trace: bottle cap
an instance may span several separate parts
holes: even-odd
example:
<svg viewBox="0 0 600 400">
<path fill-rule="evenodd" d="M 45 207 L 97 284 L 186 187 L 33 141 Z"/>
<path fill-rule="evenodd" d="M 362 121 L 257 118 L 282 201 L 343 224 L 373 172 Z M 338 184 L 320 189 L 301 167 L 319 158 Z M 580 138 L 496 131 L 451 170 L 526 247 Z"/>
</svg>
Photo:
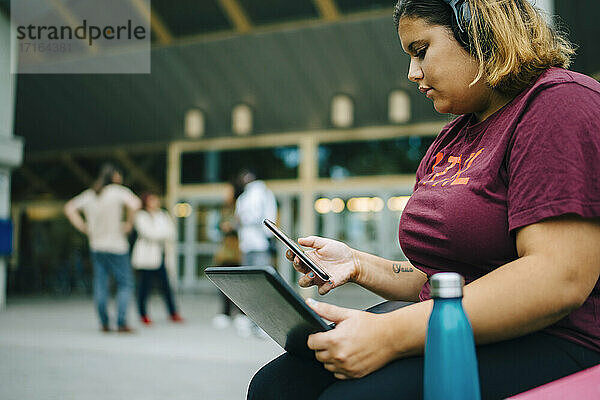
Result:
<svg viewBox="0 0 600 400">
<path fill-rule="evenodd" d="M 445 273 L 438 273 L 433 275 L 430 279 L 431 297 L 434 298 L 455 298 L 462 297 L 462 290 L 464 283 L 464 278 L 460 274 L 452 272 L 447 272 Z"/>
</svg>

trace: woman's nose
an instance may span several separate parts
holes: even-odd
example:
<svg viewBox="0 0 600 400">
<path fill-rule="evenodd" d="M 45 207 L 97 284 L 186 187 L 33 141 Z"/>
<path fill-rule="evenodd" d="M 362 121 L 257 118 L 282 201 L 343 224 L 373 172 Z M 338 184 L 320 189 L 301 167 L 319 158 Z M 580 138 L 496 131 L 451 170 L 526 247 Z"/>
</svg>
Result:
<svg viewBox="0 0 600 400">
<path fill-rule="evenodd" d="M 418 62 L 411 60 L 409 67 L 408 75 L 408 79 L 411 81 L 416 82 L 423 78 L 423 72 Z"/>
</svg>

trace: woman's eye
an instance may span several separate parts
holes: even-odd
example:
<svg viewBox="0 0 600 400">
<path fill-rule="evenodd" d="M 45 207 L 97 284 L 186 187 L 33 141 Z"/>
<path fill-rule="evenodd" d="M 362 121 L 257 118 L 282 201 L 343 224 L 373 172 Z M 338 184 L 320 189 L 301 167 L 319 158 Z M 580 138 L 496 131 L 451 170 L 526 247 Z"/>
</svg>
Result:
<svg viewBox="0 0 600 400">
<path fill-rule="evenodd" d="M 419 50 L 415 55 L 416 57 L 420 59 L 424 58 L 426 51 L 425 47 L 424 49 Z"/>
</svg>

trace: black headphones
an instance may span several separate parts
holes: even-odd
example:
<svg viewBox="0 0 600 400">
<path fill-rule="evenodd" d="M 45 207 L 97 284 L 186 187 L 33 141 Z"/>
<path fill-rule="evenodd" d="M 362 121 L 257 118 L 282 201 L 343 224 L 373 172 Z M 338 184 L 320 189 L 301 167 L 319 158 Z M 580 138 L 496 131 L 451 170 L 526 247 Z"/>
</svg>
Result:
<svg viewBox="0 0 600 400">
<path fill-rule="evenodd" d="M 462 34 L 467 34 L 467 27 L 470 22 L 471 18 L 471 12 L 467 0 L 442 0 L 446 3 L 451 7 L 455 17 L 457 25 Z"/>
</svg>

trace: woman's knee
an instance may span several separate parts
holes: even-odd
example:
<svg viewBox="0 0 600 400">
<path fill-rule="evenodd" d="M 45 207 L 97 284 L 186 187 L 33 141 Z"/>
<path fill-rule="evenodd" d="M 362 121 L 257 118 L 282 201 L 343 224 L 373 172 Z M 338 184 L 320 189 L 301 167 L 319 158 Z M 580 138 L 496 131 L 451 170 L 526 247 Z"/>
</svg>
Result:
<svg viewBox="0 0 600 400">
<path fill-rule="evenodd" d="M 272 399 L 276 399 L 273 391 L 276 390 L 276 384 L 277 380 L 275 376 L 276 374 L 276 369 L 272 365 L 274 361 L 270 362 L 257 371 L 251 380 L 248 388 L 247 399 L 249 400 Z"/>
<path fill-rule="evenodd" d="M 286 353 L 273 360 L 259 370 L 254 376 L 249 384 L 247 399 L 252 400 L 284 399 L 288 400 L 301 399 L 305 400 L 312 399 L 316 399 L 325 388 L 335 381 L 332 375 L 321 366 L 317 361 L 293 356 Z"/>
</svg>

